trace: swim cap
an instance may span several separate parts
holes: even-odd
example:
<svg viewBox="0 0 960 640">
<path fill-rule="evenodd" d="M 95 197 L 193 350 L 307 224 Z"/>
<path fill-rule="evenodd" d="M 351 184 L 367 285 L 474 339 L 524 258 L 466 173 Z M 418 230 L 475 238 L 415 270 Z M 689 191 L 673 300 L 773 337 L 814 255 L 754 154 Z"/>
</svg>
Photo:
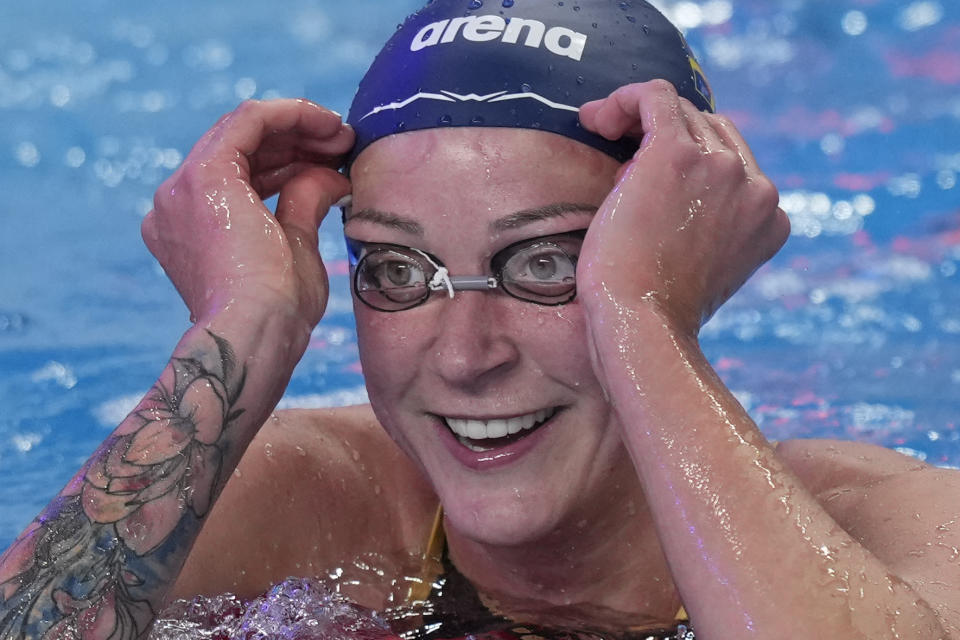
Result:
<svg viewBox="0 0 960 640">
<path fill-rule="evenodd" d="M 361 82 L 347 118 L 357 133 L 357 143 L 348 160 L 348 167 L 365 148 L 378 139 L 400 132 L 445 127 L 512 127 L 550 131 L 590 145 L 623 162 L 630 158 L 639 147 L 635 140 L 609 141 L 580 127 L 578 109 L 585 102 L 605 97 L 621 86 L 658 78 L 670 81 L 679 93 L 702 110 L 715 110 L 710 86 L 681 33 L 646 0 L 430 0 L 424 8 L 407 18 L 383 48 Z"/>
</svg>

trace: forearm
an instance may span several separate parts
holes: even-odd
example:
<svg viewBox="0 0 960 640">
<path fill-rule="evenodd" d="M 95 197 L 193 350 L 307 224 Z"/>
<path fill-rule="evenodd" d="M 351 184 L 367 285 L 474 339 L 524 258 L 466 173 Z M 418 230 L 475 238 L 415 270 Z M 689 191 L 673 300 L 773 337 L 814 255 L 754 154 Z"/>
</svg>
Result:
<svg viewBox="0 0 960 640">
<path fill-rule="evenodd" d="M 603 379 L 624 429 L 624 439 L 642 481 L 659 536 L 682 597 L 702 638 L 794 637 L 800 628 L 807 637 L 838 638 L 947 638 L 933 613 L 912 589 L 837 525 L 778 457 L 753 422 L 709 366 L 695 340 L 674 330 L 652 304 L 644 302 L 630 307 L 612 305 L 592 316 L 592 333 Z"/>
<path fill-rule="evenodd" d="M 304 349 L 310 332 L 302 323 L 279 314 L 250 316 L 230 310 L 187 331 L 158 381 L 135 409 L 107 439 L 61 493 L 0 558 L 0 639 L 62 637 L 72 627 L 80 638 L 134 638 L 144 634 L 177 575 L 213 503 L 249 443 L 282 394 L 294 366 Z"/>
</svg>

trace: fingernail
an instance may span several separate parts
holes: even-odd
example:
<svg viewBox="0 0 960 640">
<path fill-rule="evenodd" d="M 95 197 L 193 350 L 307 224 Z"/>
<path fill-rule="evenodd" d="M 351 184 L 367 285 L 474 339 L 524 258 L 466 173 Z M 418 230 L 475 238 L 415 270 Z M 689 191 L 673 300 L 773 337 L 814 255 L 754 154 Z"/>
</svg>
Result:
<svg viewBox="0 0 960 640">
<path fill-rule="evenodd" d="M 347 194 L 333 205 L 334 206 L 340 208 L 349 207 L 352 203 L 352 194 Z"/>
</svg>

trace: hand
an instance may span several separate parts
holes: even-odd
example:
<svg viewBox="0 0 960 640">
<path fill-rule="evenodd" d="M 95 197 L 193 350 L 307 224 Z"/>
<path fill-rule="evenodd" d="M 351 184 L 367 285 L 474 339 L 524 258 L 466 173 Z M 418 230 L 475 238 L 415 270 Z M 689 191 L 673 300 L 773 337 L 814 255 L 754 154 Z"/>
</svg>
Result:
<svg viewBox="0 0 960 640">
<path fill-rule="evenodd" d="M 318 227 L 330 206 L 350 191 L 349 181 L 336 170 L 354 143 L 354 133 L 337 114 L 305 100 L 276 100 L 266 102 L 248 101 L 220 119 L 212 129 L 199 140 L 179 169 L 156 191 L 153 209 L 143 221 L 142 232 L 147 246 L 162 265 L 188 307 L 194 320 L 207 320 L 230 306 L 246 303 L 259 312 L 286 310 L 305 323 L 308 332 L 320 321 L 329 294 L 326 273 L 318 252 Z M 262 204 L 264 199 L 280 192 L 276 217 Z"/>
<path fill-rule="evenodd" d="M 773 184 L 760 170 L 746 142 L 727 118 L 698 111 L 689 101 L 679 97 L 671 84 L 660 80 L 622 87 L 605 99 L 588 103 L 581 108 L 580 118 L 584 127 L 611 140 L 627 136 L 642 138 L 640 149 L 620 170 L 616 186 L 601 207 L 588 232 L 580 256 L 577 275 L 579 295 L 590 313 L 612 305 L 653 302 L 666 320 L 693 337 L 714 312 L 765 262 L 777 252 L 789 236 L 789 220 L 778 206 L 779 196 Z"/>
</svg>

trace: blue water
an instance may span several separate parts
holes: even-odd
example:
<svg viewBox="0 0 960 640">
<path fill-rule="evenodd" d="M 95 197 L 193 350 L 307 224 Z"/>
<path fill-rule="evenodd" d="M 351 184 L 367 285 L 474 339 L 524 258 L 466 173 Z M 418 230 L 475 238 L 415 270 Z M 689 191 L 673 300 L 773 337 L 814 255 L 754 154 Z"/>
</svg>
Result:
<svg viewBox="0 0 960 640">
<path fill-rule="evenodd" d="M 890 446 L 937 464 L 960 466 L 960 286 L 960 188 L 960 6 L 952 0 L 837 0 L 716 0 L 672 2 L 659 2 L 685 29 L 710 77 L 721 108 L 737 120 L 762 164 L 779 186 L 795 227 L 787 248 L 723 309 L 703 333 L 703 346 L 726 381 L 770 437 L 853 437 Z M 171 172 L 206 128 L 244 97 L 307 96 L 345 113 L 358 79 L 382 40 L 418 1 L 390 0 L 201 3 L 173 0 L 163 3 L 68 2 L 18 3 L 0 0 L 0 222 L 0 547 L 5 546 L 64 483 L 157 376 L 189 320 L 175 293 L 139 239 L 139 224 L 160 181 Z M 334 274 L 332 304 L 288 390 L 286 406 L 318 406 L 356 402 L 364 398 L 336 219 L 322 229 L 323 251 Z"/>
</svg>

